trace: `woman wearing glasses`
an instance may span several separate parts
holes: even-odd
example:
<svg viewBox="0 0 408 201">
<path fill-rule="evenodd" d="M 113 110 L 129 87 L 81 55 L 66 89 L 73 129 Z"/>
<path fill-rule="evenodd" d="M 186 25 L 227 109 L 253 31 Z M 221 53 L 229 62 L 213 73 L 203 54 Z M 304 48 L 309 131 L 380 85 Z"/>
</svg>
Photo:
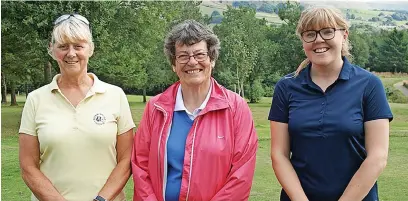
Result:
<svg viewBox="0 0 408 201">
<path fill-rule="evenodd" d="M 51 42 L 49 48 L 49 53 L 57 62 L 61 73 L 54 77 L 51 83 L 31 92 L 28 96 L 23 110 L 19 138 L 19 154 L 22 178 L 33 193 L 31 200 L 52 201 L 88 201 L 92 200 L 103 201 L 110 200 L 121 201 L 125 200 L 123 189 L 130 175 L 130 160 L 132 141 L 132 130 L 135 126 L 130 111 L 127 99 L 122 89 L 101 81 L 93 73 L 87 73 L 87 66 L 89 58 L 93 55 L 94 46 L 88 20 L 82 16 L 76 14 L 60 16 L 54 23 Z"/>
<path fill-rule="evenodd" d="M 297 28 L 297 32 L 303 43 L 303 48 L 307 57 L 295 73 L 285 76 L 276 85 L 269 117 L 271 129 L 271 152 L 272 166 L 279 181 L 283 188 L 280 199 L 282 201 L 298 200 L 321 201 L 375 201 L 379 200 L 376 181 L 387 162 L 389 134 L 389 122 L 393 117 L 388 104 L 383 86 L 379 78 L 363 69 L 349 62 L 349 43 L 348 39 L 349 27 L 346 21 L 335 8 L 308 8 L 302 12 Z"/>
<path fill-rule="evenodd" d="M 219 53 L 220 44 L 217 37 L 210 29 L 195 21 L 187 20 L 175 26 L 167 36 L 164 47 L 165 52 L 179 80 L 162 93 L 152 98 L 147 104 L 142 119 L 135 136 L 131 161 L 133 177 L 135 186 L 133 201 L 143 200 L 175 201 L 184 200 L 248 200 L 254 173 L 257 145 L 257 138 L 250 109 L 244 99 L 221 86 L 210 76 Z"/>
</svg>

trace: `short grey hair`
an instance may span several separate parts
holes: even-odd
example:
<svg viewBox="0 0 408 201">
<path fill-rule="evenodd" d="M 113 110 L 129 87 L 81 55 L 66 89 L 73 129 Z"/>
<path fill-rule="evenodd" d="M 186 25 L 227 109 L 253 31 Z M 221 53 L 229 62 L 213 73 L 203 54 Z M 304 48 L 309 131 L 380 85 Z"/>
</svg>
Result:
<svg viewBox="0 0 408 201">
<path fill-rule="evenodd" d="M 201 42 L 199 41 L 204 41 L 207 43 L 208 53 L 211 61 L 215 62 L 219 56 L 220 42 L 218 38 L 209 27 L 207 27 L 200 23 L 194 20 L 186 20 L 174 26 L 170 32 L 167 35 L 164 46 L 164 52 L 166 56 L 172 65 L 175 65 L 176 58 L 175 57 L 176 52 L 175 47 L 177 45 L 187 45 L 189 46 Z"/>
</svg>

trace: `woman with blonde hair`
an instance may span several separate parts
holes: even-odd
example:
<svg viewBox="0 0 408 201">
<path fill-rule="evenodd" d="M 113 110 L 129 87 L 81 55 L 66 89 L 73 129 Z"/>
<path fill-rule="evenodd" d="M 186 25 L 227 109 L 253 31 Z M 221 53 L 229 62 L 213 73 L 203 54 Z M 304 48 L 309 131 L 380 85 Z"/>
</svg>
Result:
<svg viewBox="0 0 408 201">
<path fill-rule="evenodd" d="M 39 201 L 105 201 L 109 200 L 118 201 L 126 200 L 122 190 L 130 176 L 130 161 L 132 141 L 132 130 L 135 126 L 130 111 L 129 105 L 125 94 L 121 88 L 103 82 L 91 73 L 87 73 L 88 60 L 93 54 L 94 47 L 88 19 L 78 14 L 67 14 L 61 16 L 55 21 L 49 51 L 50 55 L 57 61 L 60 71 L 53 79 L 51 83 L 31 92 L 28 96 L 23 110 L 19 132 L 19 156 L 22 178 L 32 192 L 31 201 Z"/>
<path fill-rule="evenodd" d="M 384 88 L 379 78 L 367 71 L 349 62 L 350 55 L 349 51 L 350 47 L 348 39 L 349 31 L 348 23 L 337 9 L 322 7 L 308 8 L 302 12 L 296 31 L 303 43 L 303 48 L 307 58 L 299 67 L 297 71 L 281 79 L 276 85 L 269 116 L 271 131 L 271 153 L 272 165 L 278 180 L 283 188 L 280 199 L 282 201 L 296 200 L 323 201 L 374 201 L 378 200 L 378 191 L 376 181 L 385 167 L 387 162 L 389 138 L 389 123 L 393 117 L 387 101 Z"/>
</svg>

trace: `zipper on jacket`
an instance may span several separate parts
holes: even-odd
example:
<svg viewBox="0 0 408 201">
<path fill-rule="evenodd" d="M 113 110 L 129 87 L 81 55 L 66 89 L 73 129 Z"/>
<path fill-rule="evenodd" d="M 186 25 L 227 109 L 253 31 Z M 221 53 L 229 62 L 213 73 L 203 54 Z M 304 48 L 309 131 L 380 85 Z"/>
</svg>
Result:
<svg viewBox="0 0 408 201">
<path fill-rule="evenodd" d="M 193 161 L 194 152 L 195 140 L 197 127 L 199 119 L 199 117 L 198 115 L 194 130 L 193 137 L 192 148 L 190 160 L 190 167 L 189 174 L 188 187 L 187 192 L 186 201 L 188 201 L 189 194 L 190 190 L 190 186 L 192 173 L 192 169 L 193 165 L 192 161 Z"/>
<path fill-rule="evenodd" d="M 168 115 L 166 111 L 160 106 L 156 104 L 154 104 L 160 111 L 164 113 L 165 118 L 164 123 L 161 130 L 159 139 L 158 152 L 158 164 L 160 164 L 160 151 L 162 135 L 166 124 L 167 122 Z M 167 176 L 166 168 L 167 162 L 165 161 L 163 165 L 163 170 L 165 170 L 165 172 L 163 172 L 163 193 L 163 199 L 165 200 L 166 183 L 167 181 L 166 174 Z M 166 154 L 165 152 L 165 156 L 166 158 Z M 167 142 L 167 139 L 166 140 Z"/>
</svg>

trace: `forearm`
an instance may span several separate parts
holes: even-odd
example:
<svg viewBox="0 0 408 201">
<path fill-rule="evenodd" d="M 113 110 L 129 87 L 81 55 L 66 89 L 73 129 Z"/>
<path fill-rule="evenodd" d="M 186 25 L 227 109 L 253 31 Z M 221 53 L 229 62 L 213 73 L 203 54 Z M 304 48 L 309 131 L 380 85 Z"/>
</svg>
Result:
<svg viewBox="0 0 408 201">
<path fill-rule="evenodd" d="M 377 179 L 381 173 L 385 168 L 387 159 L 383 158 L 382 159 L 378 158 L 371 158 L 367 157 L 362 164 L 356 173 L 355 173 L 339 201 L 358 200 L 363 200 L 375 183 Z"/>
<path fill-rule="evenodd" d="M 126 184 L 131 174 L 130 163 L 128 160 L 121 160 L 113 170 L 104 186 L 103 187 L 98 194 L 108 200 L 113 200 L 122 190 Z"/>
<path fill-rule="evenodd" d="M 221 201 L 238 200 L 236 201 L 243 200 L 248 200 L 252 184 L 254 173 L 256 161 L 256 153 L 255 150 L 252 154 L 251 158 L 239 167 L 234 167 L 230 168 L 235 171 L 229 176 L 226 183 L 216 194 L 210 201 Z M 235 192 L 232 195 L 231 192 Z"/>
<path fill-rule="evenodd" d="M 66 201 L 63 197 L 56 189 L 52 184 L 50 180 L 37 168 L 36 167 L 33 167 L 29 168 L 23 168 L 22 171 L 22 177 L 24 181 L 29 188 L 39 201 Z"/>
<path fill-rule="evenodd" d="M 275 174 L 278 180 L 285 191 L 286 193 L 292 201 L 307 201 L 308 199 L 306 195 L 303 190 L 298 177 L 293 167 L 288 158 L 282 155 L 274 154 L 276 155 L 272 155 L 272 165 L 275 172 Z"/>
</svg>

